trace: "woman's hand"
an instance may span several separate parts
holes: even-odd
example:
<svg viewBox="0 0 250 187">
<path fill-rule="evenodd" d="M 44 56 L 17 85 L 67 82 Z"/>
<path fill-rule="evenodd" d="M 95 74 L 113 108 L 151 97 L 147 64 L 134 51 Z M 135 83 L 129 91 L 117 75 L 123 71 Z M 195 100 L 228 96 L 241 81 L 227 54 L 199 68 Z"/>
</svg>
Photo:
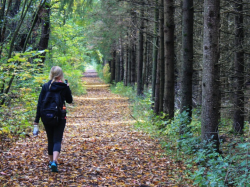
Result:
<svg viewBox="0 0 250 187">
<path fill-rule="evenodd" d="M 34 122 L 34 125 L 39 125 L 39 123 Z"/>
</svg>

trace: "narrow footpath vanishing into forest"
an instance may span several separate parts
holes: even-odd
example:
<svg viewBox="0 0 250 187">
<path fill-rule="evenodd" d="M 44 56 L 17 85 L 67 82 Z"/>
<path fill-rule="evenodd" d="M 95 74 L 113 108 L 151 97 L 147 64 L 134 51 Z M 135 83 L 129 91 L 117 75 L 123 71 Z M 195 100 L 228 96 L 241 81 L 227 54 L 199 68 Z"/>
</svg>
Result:
<svg viewBox="0 0 250 187">
<path fill-rule="evenodd" d="M 111 93 L 109 90 L 109 85 L 105 84 L 98 78 L 96 73 L 92 70 L 85 73 L 83 80 L 86 84 L 87 90 L 87 94 L 79 97 L 74 97 L 74 105 L 67 105 L 69 112 L 63 142 L 61 155 L 59 159 L 58 173 L 52 173 L 48 167 L 46 134 L 42 131 L 38 137 L 30 137 L 17 141 L 10 149 L 0 153 L 1 160 L 0 173 L 0 186 L 139 186 L 143 184 L 150 186 L 177 186 L 176 181 L 181 179 L 180 175 L 176 173 L 176 169 L 181 170 L 185 169 L 168 159 L 161 148 L 158 142 L 145 133 L 134 130 L 132 125 L 135 121 L 131 119 L 128 99 Z M 185 180 L 181 182 L 185 185 Z"/>
</svg>

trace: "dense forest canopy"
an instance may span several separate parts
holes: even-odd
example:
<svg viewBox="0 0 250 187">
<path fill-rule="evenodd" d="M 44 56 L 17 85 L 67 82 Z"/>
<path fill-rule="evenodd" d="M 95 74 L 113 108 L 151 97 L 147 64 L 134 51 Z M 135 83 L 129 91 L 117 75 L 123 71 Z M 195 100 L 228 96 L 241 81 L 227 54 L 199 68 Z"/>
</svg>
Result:
<svg viewBox="0 0 250 187">
<path fill-rule="evenodd" d="M 108 83 L 119 84 L 130 87 L 136 92 L 138 97 L 142 99 L 150 95 L 150 111 L 163 121 L 159 126 L 168 135 L 165 130 L 171 126 L 175 120 L 181 120 L 176 131 L 176 136 L 182 140 L 195 135 L 191 131 L 196 119 L 196 143 L 204 147 L 211 144 L 216 153 L 221 153 L 220 135 L 233 136 L 237 141 L 240 136 L 242 142 L 247 143 L 246 133 L 249 128 L 249 83 L 250 53 L 249 42 L 250 3 L 246 0 L 114 0 L 0 0 L 0 8 L 0 96 L 0 126 L 1 130 L 24 133 L 23 128 L 29 125 L 34 115 L 37 97 L 41 86 L 48 78 L 49 69 L 54 65 L 58 65 L 62 67 L 75 95 L 84 93 L 85 89 L 80 83 L 80 79 L 88 64 L 95 63 L 100 74 Z"/>
</svg>

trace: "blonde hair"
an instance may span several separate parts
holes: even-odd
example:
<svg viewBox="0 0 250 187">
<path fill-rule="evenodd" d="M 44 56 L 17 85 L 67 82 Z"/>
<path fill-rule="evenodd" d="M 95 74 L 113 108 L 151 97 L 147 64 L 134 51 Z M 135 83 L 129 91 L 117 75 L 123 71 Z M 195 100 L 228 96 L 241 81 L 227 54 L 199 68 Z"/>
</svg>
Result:
<svg viewBox="0 0 250 187">
<path fill-rule="evenodd" d="M 56 81 L 56 79 L 60 78 L 62 82 L 64 82 L 64 78 L 62 69 L 58 66 L 53 66 L 50 71 L 49 80 L 50 78 L 51 82 L 49 89 L 50 88 L 52 83 Z"/>
</svg>

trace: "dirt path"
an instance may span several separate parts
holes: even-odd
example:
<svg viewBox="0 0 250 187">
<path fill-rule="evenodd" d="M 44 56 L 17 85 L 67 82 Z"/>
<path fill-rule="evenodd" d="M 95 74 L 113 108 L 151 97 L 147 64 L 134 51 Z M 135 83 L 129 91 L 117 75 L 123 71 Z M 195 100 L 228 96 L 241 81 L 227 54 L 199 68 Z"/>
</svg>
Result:
<svg viewBox="0 0 250 187">
<path fill-rule="evenodd" d="M 33 137 L 18 141 L 9 151 L 1 153 L 0 186 L 139 186 L 143 184 L 150 186 L 173 186 L 170 169 L 172 163 L 163 156 L 164 151 L 162 150 L 157 142 L 144 133 L 133 130 L 132 125 L 135 122 L 129 118 L 129 106 L 128 99 L 111 93 L 107 84 L 102 83 L 100 79 L 96 77 L 96 73 L 92 71 L 88 71 L 83 79 L 86 83 L 88 94 L 78 97 L 74 97 L 74 104 L 68 107 L 69 111 L 63 143 L 61 155 L 59 160 L 58 173 L 51 173 L 48 167 L 46 134 L 44 132 L 40 133 L 38 137 Z"/>
</svg>

